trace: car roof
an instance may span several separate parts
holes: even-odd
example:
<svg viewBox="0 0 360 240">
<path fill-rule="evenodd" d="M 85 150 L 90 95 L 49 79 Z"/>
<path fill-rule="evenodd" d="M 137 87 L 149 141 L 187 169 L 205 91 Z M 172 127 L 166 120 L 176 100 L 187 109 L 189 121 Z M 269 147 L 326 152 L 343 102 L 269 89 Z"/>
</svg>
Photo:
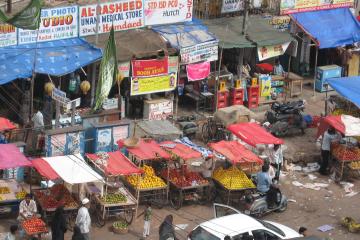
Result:
<svg viewBox="0 0 360 240">
<path fill-rule="evenodd" d="M 241 233 L 246 232 L 253 229 L 259 229 L 264 227 L 260 222 L 253 218 L 247 215 L 243 214 L 234 214 L 212 219 L 199 225 L 209 232 L 216 236 L 223 236 L 228 235 L 232 236 L 236 233 L 240 234 Z"/>
</svg>

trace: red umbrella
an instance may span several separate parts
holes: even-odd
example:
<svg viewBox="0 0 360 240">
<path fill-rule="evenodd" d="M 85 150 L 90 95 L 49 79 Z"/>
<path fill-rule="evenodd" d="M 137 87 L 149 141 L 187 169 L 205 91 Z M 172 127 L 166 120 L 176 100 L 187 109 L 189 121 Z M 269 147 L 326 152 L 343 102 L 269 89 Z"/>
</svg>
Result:
<svg viewBox="0 0 360 240">
<path fill-rule="evenodd" d="M 12 123 L 11 122 L 11 121 L 6 118 L 0 117 L 0 131 L 11 130 L 16 128 L 16 126 Z"/>
</svg>

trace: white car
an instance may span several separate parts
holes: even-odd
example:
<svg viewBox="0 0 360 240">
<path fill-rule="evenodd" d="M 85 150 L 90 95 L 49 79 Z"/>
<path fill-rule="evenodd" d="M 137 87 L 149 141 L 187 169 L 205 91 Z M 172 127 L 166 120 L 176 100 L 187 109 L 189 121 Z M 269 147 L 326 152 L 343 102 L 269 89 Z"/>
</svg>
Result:
<svg viewBox="0 0 360 240">
<path fill-rule="evenodd" d="M 188 237 L 188 240 L 224 240 L 225 236 L 229 236 L 231 240 L 275 240 L 296 238 L 301 236 L 299 233 L 292 229 L 281 224 L 268 221 L 258 220 L 247 215 L 243 214 L 239 211 L 229 206 L 220 204 L 214 204 L 214 212 L 215 218 L 199 225 L 191 231 Z"/>
</svg>

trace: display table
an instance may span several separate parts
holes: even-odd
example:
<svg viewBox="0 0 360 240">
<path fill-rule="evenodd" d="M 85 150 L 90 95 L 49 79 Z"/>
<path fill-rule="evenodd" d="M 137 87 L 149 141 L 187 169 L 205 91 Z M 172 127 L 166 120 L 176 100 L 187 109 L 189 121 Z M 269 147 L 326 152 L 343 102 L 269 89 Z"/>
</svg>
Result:
<svg viewBox="0 0 360 240">
<path fill-rule="evenodd" d="M 300 96 L 302 95 L 303 83 L 303 77 L 291 72 L 289 72 L 288 75 L 285 80 L 285 85 L 286 97 L 289 92 L 290 99 L 291 98 L 295 96 Z"/>
<path fill-rule="evenodd" d="M 26 193 L 24 192 L 24 188 L 23 184 L 18 183 L 15 179 L 1 179 L 0 182 L 1 191 L 4 192 L 9 192 L 7 193 L 0 193 L 0 215 L 9 213 L 17 211 L 19 206 L 20 201 L 21 201 Z"/>
</svg>

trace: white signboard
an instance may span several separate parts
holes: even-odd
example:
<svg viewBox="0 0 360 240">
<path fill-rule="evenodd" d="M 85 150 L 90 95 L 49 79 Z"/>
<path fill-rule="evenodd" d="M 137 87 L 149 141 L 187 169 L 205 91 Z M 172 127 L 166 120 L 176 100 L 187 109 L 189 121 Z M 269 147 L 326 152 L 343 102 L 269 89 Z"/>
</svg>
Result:
<svg viewBox="0 0 360 240">
<path fill-rule="evenodd" d="M 137 0 L 121 0 L 116 2 L 104 3 L 100 4 L 98 9 L 99 17 L 98 33 L 104 33 L 109 32 L 113 25 L 115 31 L 120 31 L 139 28 L 144 27 L 143 1 Z M 96 32 L 97 10 L 97 4 L 93 5 L 83 6 L 79 8 L 79 14 L 80 18 L 79 25 L 79 35 L 82 36 L 94 35 Z"/>
<path fill-rule="evenodd" d="M 0 24 L 0 47 L 15 45 L 17 44 L 17 30 L 14 26 L 7 24 Z"/>
<path fill-rule="evenodd" d="M 244 9 L 244 0 L 223 0 L 222 5 L 221 13 L 227 13 L 239 11 Z"/>
<path fill-rule="evenodd" d="M 65 105 L 66 104 L 70 101 L 68 100 L 70 99 L 66 98 L 66 93 L 60 90 L 61 89 L 54 88 L 52 92 L 52 99 L 54 99 L 54 100 L 59 102 Z"/>
<path fill-rule="evenodd" d="M 192 20 L 193 4 L 193 0 L 144 0 L 145 24 L 147 25 L 151 25 L 168 24 L 180 22 L 190 21 Z"/>
<path fill-rule="evenodd" d="M 218 60 L 218 41 L 209 41 L 211 42 L 207 42 L 196 45 L 191 47 L 183 48 L 180 50 L 181 60 L 181 64 L 185 64 L 194 63 L 202 61 L 214 61 Z"/>
<path fill-rule="evenodd" d="M 147 116 L 149 120 L 166 120 L 166 119 L 168 116 L 173 114 L 173 101 L 165 99 L 163 101 L 155 103 L 150 103 L 149 106 L 149 115 Z"/>
<path fill-rule="evenodd" d="M 37 31 L 39 31 L 38 36 L 38 42 L 51 41 L 71 38 L 78 37 L 78 6 L 66 6 L 57 8 L 43 9 L 41 11 L 41 19 L 40 26 L 39 30 L 27 30 L 19 29 L 18 43 L 21 44 L 33 43 L 36 42 Z"/>
</svg>

